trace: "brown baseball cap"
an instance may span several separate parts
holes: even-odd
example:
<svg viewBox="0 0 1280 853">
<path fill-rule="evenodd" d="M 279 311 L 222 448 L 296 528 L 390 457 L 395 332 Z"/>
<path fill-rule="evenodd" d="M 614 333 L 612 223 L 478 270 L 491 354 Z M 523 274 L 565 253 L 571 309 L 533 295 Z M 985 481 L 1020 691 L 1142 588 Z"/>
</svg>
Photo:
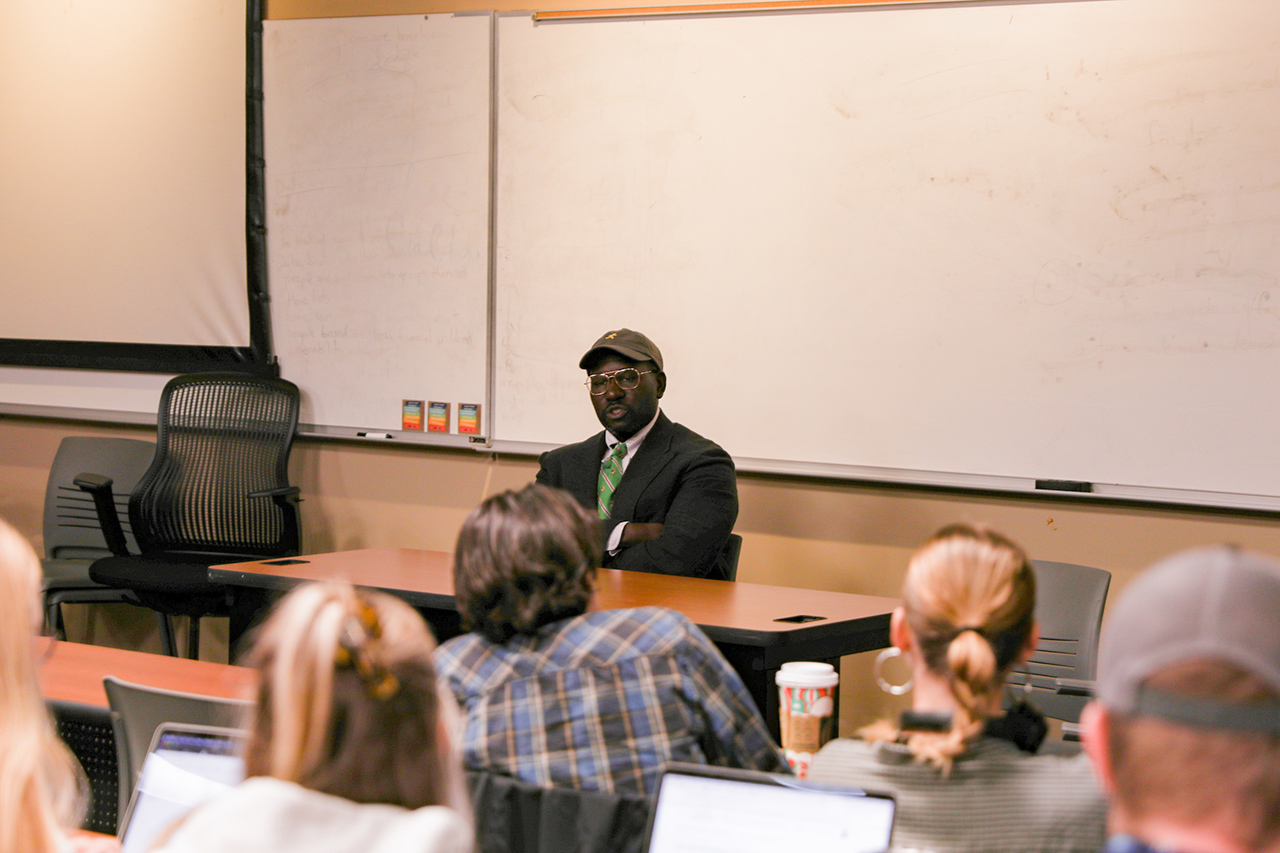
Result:
<svg viewBox="0 0 1280 853">
<path fill-rule="evenodd" d="M 656 364 L 659 371 L 663 370 L 663 361 L 661 353 L 657 346 L 644 334 L 624 328 L 607 332 L 598 339 L 579 361 L 580 369 L 587 369 L 588 364 L 592 363 L 598 354 L 604 352 L 614 352 L 634 361 L 651 361 Z"/>
</svg>

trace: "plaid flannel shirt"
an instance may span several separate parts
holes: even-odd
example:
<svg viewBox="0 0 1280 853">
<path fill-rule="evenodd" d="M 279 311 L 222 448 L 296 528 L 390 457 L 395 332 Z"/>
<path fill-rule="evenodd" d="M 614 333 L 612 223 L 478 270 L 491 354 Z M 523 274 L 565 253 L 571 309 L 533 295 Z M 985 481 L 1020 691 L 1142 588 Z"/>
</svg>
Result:
<svg viewBox="0 0 1280 853">
<path fill-rule="evenodd" d="M 739 677 L 701 630 L 681 614 L 665 608 L 647 607 L 589 613 L 541 627 L 534 636 L 518 636 L 497 646 L 476 632 L 457 637 L 440 646 L 435 655 L 436 669 L 455 694 L 465 715 L 464 758 L 469 767 L 495 769 L 534 783 L 629 794 L 653 793 L 661 767 L 672 761 L 708 763 L 778 772 L 791 772 Z"/>
</svg>

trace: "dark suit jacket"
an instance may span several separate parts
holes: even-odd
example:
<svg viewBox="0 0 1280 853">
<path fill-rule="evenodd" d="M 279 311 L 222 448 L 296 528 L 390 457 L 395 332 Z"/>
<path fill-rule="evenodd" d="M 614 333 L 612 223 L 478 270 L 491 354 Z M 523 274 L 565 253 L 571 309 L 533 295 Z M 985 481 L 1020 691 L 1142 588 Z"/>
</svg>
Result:
<svg viewBox="0 0 1280 853">
<path fill-rule="evenodd" d="M 736 521 L 738 506 L 735 469 L 730 457 L 722 448 L 661 414 L 627 468 L 614 495 L 611 520 L 605 520 L 605 539 L 619 522 L 663 523 L 663 533 L 655 539 L 622 549 L 614 556 L 604 554 L 604 567 L 719 579 L 728 577 L 721 553 Z M 542 454 L 536 482 L 565 489 L 594 514 L 596 510 L 598 477 L 605 450 L 604 431 L 589 439 Z"/>
</svg>

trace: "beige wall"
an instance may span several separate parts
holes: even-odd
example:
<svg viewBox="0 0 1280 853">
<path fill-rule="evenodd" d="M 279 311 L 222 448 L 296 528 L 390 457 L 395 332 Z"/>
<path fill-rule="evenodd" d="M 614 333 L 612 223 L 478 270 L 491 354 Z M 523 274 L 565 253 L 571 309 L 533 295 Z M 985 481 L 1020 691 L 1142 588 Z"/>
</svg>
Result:
<svg viewBox="0 0 1280 853">
<path fill-rule="evenodd" d="M 909 552 L 938 527 L 953 520 L 987 521 L 1022 543 L 1034 557 L 1100 566 L 1114 573 L 1113 593 L 1149 562 L 1176 549 L 1204 543 L 1231 542 L 1280 555 L 1280 523 L 1273 519 L 1174 509 L 1133 508 L 1049 500 L 957 494 L 744 474 L 739 477 L 741 512 L 736 530 L 744 536 L 739 581 L 896 596 Z M 290 474 L 303 493 L 304 549 L 312 552 L 369 547 L 400 546 L 450 550 L 465 514 L 485 495 L 530 482 L 536 471 L 536 460 L 460 451 L 303 438 L 296 444 Z M 0 417 L 0 513 L 40 545 L 43 489 L 60 438 L 74 434 L 147 436 L 147 429 L 9 417 Z M 845 660 L 842 729 L 874 718 L 893 706 L 870 682 L 870 654 Z M 150 621 L 120 615 L 104 629 L 108 643 L 154 647 Z"/>
</svg>

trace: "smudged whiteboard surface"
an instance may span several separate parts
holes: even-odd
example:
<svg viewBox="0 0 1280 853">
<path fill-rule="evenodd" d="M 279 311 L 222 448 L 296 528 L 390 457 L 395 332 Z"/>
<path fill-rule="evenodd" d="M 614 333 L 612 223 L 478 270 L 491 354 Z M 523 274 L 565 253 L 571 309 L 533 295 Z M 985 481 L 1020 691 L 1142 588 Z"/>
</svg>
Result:
<svg viewBox="0 0 1280 853">
<path fill-rule="evenodd" d="M 738 459 L 766 469 L 833 463 L 870 470 L 1069 480 L 1246 495 L 1280 495 L 1280 243 L 1280 3 L 1269 0 L 1095 0 L 871 9 L 799 14 L 549 23 L 499 18 L 496 437 L 551 445 L 585 437 L 595 426 L 576 361 L 601 331 L 624 325 L 646 331 L 665 351 L 669 381 L 664 408 L 673 418 L 721 442 Z"/>
<path fill-rule="evenodd" d="M 264 70 L 269 262 L 274 341 L 284 376 L 299 384 L 304 396 L 302 423 L 311 426 L 400 429 L 402 399 L 451 402 L 485 403 L 487 363 L 489 80 L 489 16 L 422 15 L 265 22 Z"/>
</svg>

